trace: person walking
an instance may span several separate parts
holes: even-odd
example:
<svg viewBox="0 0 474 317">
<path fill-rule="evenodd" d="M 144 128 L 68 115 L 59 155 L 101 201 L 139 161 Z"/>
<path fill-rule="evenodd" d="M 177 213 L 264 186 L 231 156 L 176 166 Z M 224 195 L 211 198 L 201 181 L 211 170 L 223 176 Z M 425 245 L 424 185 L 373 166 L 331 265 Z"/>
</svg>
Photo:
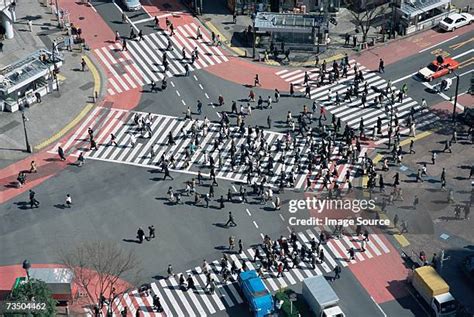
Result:
<svg viewBox="0 0 474 317">
<path fill-rule="evenodd" d="M 65 161 L 66 159 L 66 158 L 63 148 L 60 146 L 59 146 L 57 151 L 61 161 Z"/>
<path fill-rule="evenodd" d="M 87 64 L 86 63 L 85 59 L 83 57 L 81 60 L 81 71 L 84 72 Z"/>
<path fill-rule="evenodd" d="M 384 73 L 384 61 L 381 57 L 379 61 L 379 65 L 378 69 L 379 73 Z"/>
<path fill-rule="evenodd" d="M 154 225 L 149 225 L 151 226 L 148 226 L 149 233 L 148 238 L 148 240 L 150 240 L 154 238 L 155 238 L 155 229 Z"/>
<path fill-rule="evenodd" d="M 355 260 L 355 251 L 353 247 L 352 247 L 348 250 L 349 260 L 350 261 Z"/>
<path fill-rule="evenodd" d="M 254 87 L 258 86 L 256 85 L 261 86 L 260 79 L 259 81 L 259 76 L 257 73 L 254 78 Z"/>
<path fill-rule="evenodd" d="M 239 239 L 238 244 L 239 251 L 237 252 L 240 254 L 242 254 L 243 250 L 243 243 L 241 239 Z"/>
<path fill-rule="evenodd" d="M 333 280 L 339 279 L 340 278 L 340 274 L 342 270 L 340 266 L 339 265 L 335 265 L 337 266 L 334 269 L 334 275 L 335 273 Z"/>
<path fill-rule="evenodd" d="M 68 195 L 67 193 L 65 201 L 65 205 L 67 208 L 71 208 L 72 203 L 72 199 L 69 193 Z"/>
<path fill-rule="evenodd" d="M 173 267 L 170 263 L 167 268 L 167 271 L 168 277 L 172 277 L 175 276 Z"/>
<path fill-rule="evenodd" d="M 233 226 L 237 226 L 237 225 L 234 220 L 234 218 L 232 214 L 233 213 L 229 211 L 228 220 L 225 225 L 225 227 L 228 227 L 231 223 L 232 225 Z"/>
<path fill-rule="evenodd" d="M 137 238 L 140 244 L 142 244 L 145 238 L 145 234 L 142 228 L 140 226 L 137 231 Z"/>
<path fill-rule="evenodd" d="M 37 173 L 37 165 L 34 159 L 32 162 L 31 160 L 29 173 Z"/>
<path fill-rule="evenodd" d="M 29 192 L 29 196 L 30 206 L 31 210 L 34 207 L 39 208 L 40 203 L 39 202 L 36 198 L 35 199 L 36 193 L 32 190 L 30 188 Z"/>
<path fill-rule="evenodd" d="M 85 159 L 83 151 L 82 153 L 81 151 L 77 160 L 77 165 L 78 167 L 82 167 L 84 165 Z"/>
<path fill-rule="evenodd" d="M 228 239 L 229 245 L 228 250 L 234 250 L 235 248 L 235 237 L 233 236 L 229 236 L 229 241 Z"/>
</svg>

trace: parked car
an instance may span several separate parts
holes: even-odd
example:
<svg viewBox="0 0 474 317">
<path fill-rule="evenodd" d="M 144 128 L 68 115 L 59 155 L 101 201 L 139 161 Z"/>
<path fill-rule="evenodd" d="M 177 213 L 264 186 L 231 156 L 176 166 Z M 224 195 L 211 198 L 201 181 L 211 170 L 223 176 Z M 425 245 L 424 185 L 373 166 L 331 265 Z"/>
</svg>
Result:
<svg viewBox="0 0 474 317">
<path fill-rule="evenodd" d="M 141 4 L 139 0 L 122 0 L 124 4 L 128 11 L 135 11 L 141 9 Z"/>
<path fill-rule="evenodd" d="M 439 23 L 439 27 L 444 30 L 447 31 L 453 31 L 458 28 L 472 23 L 474 19 L 474 18 L 471 14 L 467 13 L 454 13 L 449 15 L 441 21 Z"/>
<path fill-rule="evenodd" d="M 430 81 L 434 79 L 439 78 L 451 72 L 459 67 L 459 62 L 451 58 L 447 57 L 443 58 L 442 56 L 438 56 L 435 60 L 426 67 L 419 70 L 419 76 L 425 80 Z"/>
</svg>

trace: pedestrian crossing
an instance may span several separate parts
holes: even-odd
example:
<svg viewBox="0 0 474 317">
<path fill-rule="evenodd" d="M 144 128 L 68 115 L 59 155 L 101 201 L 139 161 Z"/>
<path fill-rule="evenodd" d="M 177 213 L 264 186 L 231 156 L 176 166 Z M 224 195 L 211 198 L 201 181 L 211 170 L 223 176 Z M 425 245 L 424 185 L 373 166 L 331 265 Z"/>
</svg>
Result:
<svg viewBox="0 0 474 317">
<path fill-rule="evenodd" d="M 117 42 L 94 50 L 94 52 L 109 73 L 107 90 L 110 95 L 114 95 L 149 84 L 152 80 L 158 83 L 165 77 L 169 77 L 186 74 L 185 65 L 189 66 L 189 71 L 200 69 L 229 61 L 220 47 L 211 45 L 211 41 L 204 30 L 200 30 L 201 39 L 197 39 L 197 32 L 198 26 L 193 23 L 177 26 L 172 37 L 168 31 L 161 31 L 143 36 L 142 40 L 133 40 L 127 41 L 127 50 L 122 50 L 122 43 Z M 166 50 L 167 56 L 168 68 L 165 72 L 163 61 L 163 54 Z M 199 57 L 192 63 L 191 56 L 196 49 Z M 172 40 L 172 49 L 167 51 L 168 39 Z M 182 53 L 184 49 L 187 58 L 183 59 Z"/>
<path fill-rule="evenodd" d="M 310 97 L 325 106 L 326 110 L 354 129 L 358 129 L 361 119 L 364 121 L 364 130 L 367 135 L 371 135 L 373 129 L 377 124 L 378 117 L 382 120 L 382 133 L 385 134 L 389 129 L 391 113 L 391 106 L 388 107 L 389 111 L 383 106 L 376 106 L 374 102 L 379 94 L 374 88 L 380 91 L 386 90 L 388 83 L 386 80 L 380 77 L 378 72 L 370 71 L 363 66 L 357 63 L 358 69 L 362 71 L 365 80 L 359 84 L 359 91 L 363 89 L 365 83 L 367 83 L 368 89 L 367 101 L 364 108 L 361 101 L 360 94 L 358 98 L 352 96 L 350 100 L 344 100 L 344 95 L 353 82 L 355 73 L 353 67 L 357 62 L 350 59 L 347 78 L 340 77 L 338 81 L 318 87 L 314 85 L 311 86 Z M 393 106 L 393 118 L 396 116 L 401 122 L 410 116 L 411 111 L 415 111 L 414 119 L 418 128 L 428 125 L 440 119 L 436 114 L 422 107 L 419 103 L 407 95 L 402 102 L 395 102 Z M 287 82 L 295 84 L 295 89 L 302 93 L 305 93 L 305 71 L 311 82 L 319 79 L 319 67 L 314 68 L 305 70 L 301 69 L 294 70 L 286 69 L 275 72 L 278 76 Z M 335 98 L 336 92 L 339 94 L 341 101 L 338 105 L 334 102 Z M 409 130 L 407 126 L 400 130 L 400 134 L 407 134 Z M 396 95 L 400 90 L 392 84 L 391 89 Z M 375 143 L 381 143 L 385 141 L 382 139 Z M 333 69 L 328 66 L 328 70 Z"/>
<path fill-rule="evenodd" d="M 59 145 L 68 156 L 77 157 L 83 151 L 85 158 L 157 169 L 160 159 L 164 154 L 167 158 L 174 157 L 175 165 L 171 166 L 171 170 L 196 175 L 198 170 L 203 170 L 203 175 L 208 176 L 204 171 L 209 170 L 208 162 L 212 156 L 217 165 L 215 178 L 233 181 L 247 182 L 247 175 L 245 164 L 232 166 L 230 155 L 231 142 L 234 140 L 238 155 L 242 146 L 246 141 L 246 137 L 242 137 L 237 127 L 230 127 L 229 137 L 225 139 L 218 150 L 213 151 L 215 145 L 214 140 L 220 137 L 221 132 L 219 124 L 210 123 L 206 133 L 202 130 L 200 134 L 200 145 L 190 157 L 188 166 L 186 162 L 186 151 L 190 151 L 193 138 L 188 135 L 194 126 L 202 126 L 205 121 L 195 120 L 188 120 L 171 116 L 138 112 L 104 107 L 96 107 L 71 136 L 62 143 L 58 143 L 49 153 L 56 154 Z M 282 171 L 289 173 L 296 169 L 294 187 L 299 189 L 304 185 L 308 172 L 308 151 L 306 138 L 300 137 L 294 138 L 290 151 L 284 153 L 275 151 L 277 142 L 282 141 L 287 137 L 283 134 L 270 131 L 264 131 L 264 136 L 269 148 L 270 156 L 262 160 L 263 165 L 268 163 L 271 155 L 274 159 L 274 174 L 267 179 L 269 185 L 274 187 L 277 182 L 279 175 Z M 358 159 L 351 164 L 343 161 L 338 147 L 334 145 L 328 171 L 338 170 L 338 174 L 332 180 L 341 184 L 339 188 L 344 188 L 346 174 L 349 170 L 350 180 L 358 175 L 366 149 L 362 149 Z M 143 117 L 149 116 L 151 121 L 149 124 L 151 133 L 140 131 L 134 119 L 136 115 Z M 316 169 L 312 173 L 313 190 L 323 190 L 322 178 L 316 178 L 316 174 L 326 172 Z M 94 139 L 98 147 L 95 151 L 90 149 L 88 128 L 94 130 Z M 302 154 L 298 163 L 292 151 L 300 149 Z M 175 140 L 175 144 L 168 144 L 170 133 Z M 111 144 L 111 134 L 115 135 L 116 144 Z M 259 182 L 259 177 L 255 175 L 251 181 Z M 133 138 L 137 140 L 136 144 L 132 145 Z"/>
<path fill-rule="evenodd" d="M 118 316 L 125 306 L 133 316 L 139 307 L 143 316 L 187 317 L 192 316 L 208 316 L 233 307 L 244 302 L 243 296 L 236 281 L 237 272 L 227 281 L 223 280 L 221 272 L 221 261 L 216 260 L 208 262 L 208 269 L 216 284 L 216 291 L 211 294 L 206 287 L 207 279 L 201 266 L 183 272 L 185 279 L 191 273 L 197 289 L 187 291 L 180 288 L 178 280 L 179 275 L 159 280 L 150 284 L 151 291 L 147 293 L 135 290 L 115 299 L 112 304 L 113 315 Z M 347 267 L 390 253 L 390 250 L 379 235 L 369 228 L 369 239 L 365 244 L 365 251 L 362 251 L 363 236 L 357 236 L 352 227 L 346 227 L 343 235 L 336 237 L 331 234 L 333 230 L 328 226 L 310 228 L 301 232 L 297 233 L 297 245 L 299 249 L 304 245 L 311 251 L 310 241 L 314 238 L 316 242 L 319 242 L 321 230 L 333 238 L 320 243 L 320 250 L 324 250 L 324 258 L 313 267 L 309 261 L 302 261 L 298 266 L 290 268 L 279 278 L 273 268 L 263 272 L 263 281 L 266 287 L 272 292 L 298 283 L 306 278 L 318 275 L 331 275 L 336 266 Z M 242 264 L 251 270 L 257 270 L 261 263 L 260 259 L 256 259 L 256 248 L 259 248 L 260 256 L 266 254 L 258 247 L 245 250 L 240 254 L 233 252 L 228 253 L 229 261 L 228 270 L 231 266 L 230 261 L 234 261 L 238 269 L 242 269 Z M 164 310 L 163 314 L 152 312 L 154 294 L 159 297 Z M 348 252 L 350 248 L 356 249 L 354 260 L 348 259 Z M 290 245 L 290 253 L 293 247 Z M 105 312 L 108 307 L 104 307 Z"/>
</svg>

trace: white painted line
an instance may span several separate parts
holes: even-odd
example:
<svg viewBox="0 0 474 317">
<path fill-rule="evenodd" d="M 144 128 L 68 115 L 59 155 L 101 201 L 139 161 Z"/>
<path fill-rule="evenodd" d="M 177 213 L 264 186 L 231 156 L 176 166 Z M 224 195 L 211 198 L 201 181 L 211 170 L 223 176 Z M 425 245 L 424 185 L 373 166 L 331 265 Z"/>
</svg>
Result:
<svg viewBox="0 0 474 317">
<path fill-rule="evenodd" d="M 256 222 L 254 220 L 253 223 L 257 229 L 259 228 Z"/>
<path fill-rule="evenodd" d="M 235 186 L 236 185 L 232 185 L 233 190 L 236 192 L 237 192 L 237 190 Z"/>
<path fill-rule="evenodd" d="M 287 72 L 288 70 L 285 69 L 277 72 L 276 71 L 276 75 L 280 75 Z"/>
<path fill-rule="evenodd" d="M 205 90 L 204 89 L 202 85 L 203 84 L 199 84 L 199 88 L 200 86 L 201 90 Z"/>
<path fill-rule="evenodd" d="M 176 94 L 179 96 L 181 96 L 178 90 L 176 90 Z"/>
<path fill-rule="evenodd" d="M 280 217 L 282 221 L 286 221 L 285 220 L 282 214 L 279 214 Z"/>
<path fill-rule="evenodd" d="M 164 280 L 159 280 L 160 284 L 166 296 L 166 298 L 170 301 L 171 305 L 176 311 L 179 317 L 180 316 L 185 316 L 183 312 L 172 294 L 170 289 Z"/>
<path fill-rule="evenodd" d="M 138 27 L 136 26 L 135 25 L 133 21 L 131 21 L 129 17 L 125 15 L 126 19 L 130 24 L 131 25 L 137 30 L 135 31 L 139 31 Z M 112 1 L 113 3 L 120 12 L 122 14 L 124 13 L 122 9 L 116 4 L 115 0 Z"/>
<path fill-rule="evenodd" d="M 205 93 L 206 98 L 209 99 L 210 99 L 207 93 Z"/>
<path fill-rule="evenodd" d="M 471 49 L 467 51 L 457 55 L 451 58 L 455 59 L 471 53 L 474 52 L 474 49 Z"/>
<path fill-rule="evenodd" d="M 417 72 L 413 72 L 415 73 L 412 73 L 406 76 L 400 78 L 393 81 L 392 80 L 392 84 L 395 84 L 399 82 L 409 78 L 417 74 Z"/>
<path fill-rule="evenodd" d="M 186 106 L 186 104 L 184 100 L 183 99 L 181 100 L 182 104 Z"/>
<path fill-rule="evenodd" d="M 176 87 L 175 86 L 174 82 L 171 81 L 170 84 L 171 82 L 172 87 Z"/>
<path fill-rule="evenodd" d="M 151 18 L 147 18 L 140 20 L 133 22 L 136 24 L 138 24 L 148 22 L 154 20 L 154 17 L 149 17 Z"/>
<path fill-rule="evenodd" d="M 266 237 L 262 234 L 264 233 L 260 233 L 262 240 Z"/>
<path fill-rule="evenodd" d="M 375 301 L 373 297 L 372 296 L 370 297 L 371 299 L 382 313 L 384 317 L 387 317 L 386 313 L 383 311 L 379 304 Z"/>
<path fill-rule="evenodd" d="M 221 118 L 221 114 L 218 112 L 216 112 L 217 116 L 220 118 Z"/>
<path fill-rule="evenodd" d="M 249 210 L 247 208 L 246 211 L 247 212 L 250 217 L 251 215 L 251 214 Z"/>
<path fill-rule="evenodd" d="M 198 80 L 198 79 L 196 75 L 193 75 L 194 78 L 197 82 Z"/>
<path fill-rule="evenodd" d="M 419 53 L 421 53 L 433 48 L 437 46 L 445 43 L 454 39 L 458 37 L 458 35 L 453 37 L 438 43 L 431 46 L 423 49 L 418 52 Z"/>
</svg>

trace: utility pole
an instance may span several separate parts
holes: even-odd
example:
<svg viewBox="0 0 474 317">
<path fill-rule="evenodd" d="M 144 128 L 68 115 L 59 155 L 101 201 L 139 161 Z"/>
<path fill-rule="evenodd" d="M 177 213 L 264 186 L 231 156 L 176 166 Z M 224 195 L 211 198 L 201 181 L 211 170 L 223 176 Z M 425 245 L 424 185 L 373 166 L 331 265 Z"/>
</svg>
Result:
<svg viewBox="0 0 474 317">
<path fill-rule="evenodd" d="M 58 25 L 57 23 L 58 28 L 61 28 L 60 18 L 60 14 L 59 10 L 60 11 L 59 7 L 58 0 L 55 0 L 56 12 L 57 21 Z"/>
</svg>

